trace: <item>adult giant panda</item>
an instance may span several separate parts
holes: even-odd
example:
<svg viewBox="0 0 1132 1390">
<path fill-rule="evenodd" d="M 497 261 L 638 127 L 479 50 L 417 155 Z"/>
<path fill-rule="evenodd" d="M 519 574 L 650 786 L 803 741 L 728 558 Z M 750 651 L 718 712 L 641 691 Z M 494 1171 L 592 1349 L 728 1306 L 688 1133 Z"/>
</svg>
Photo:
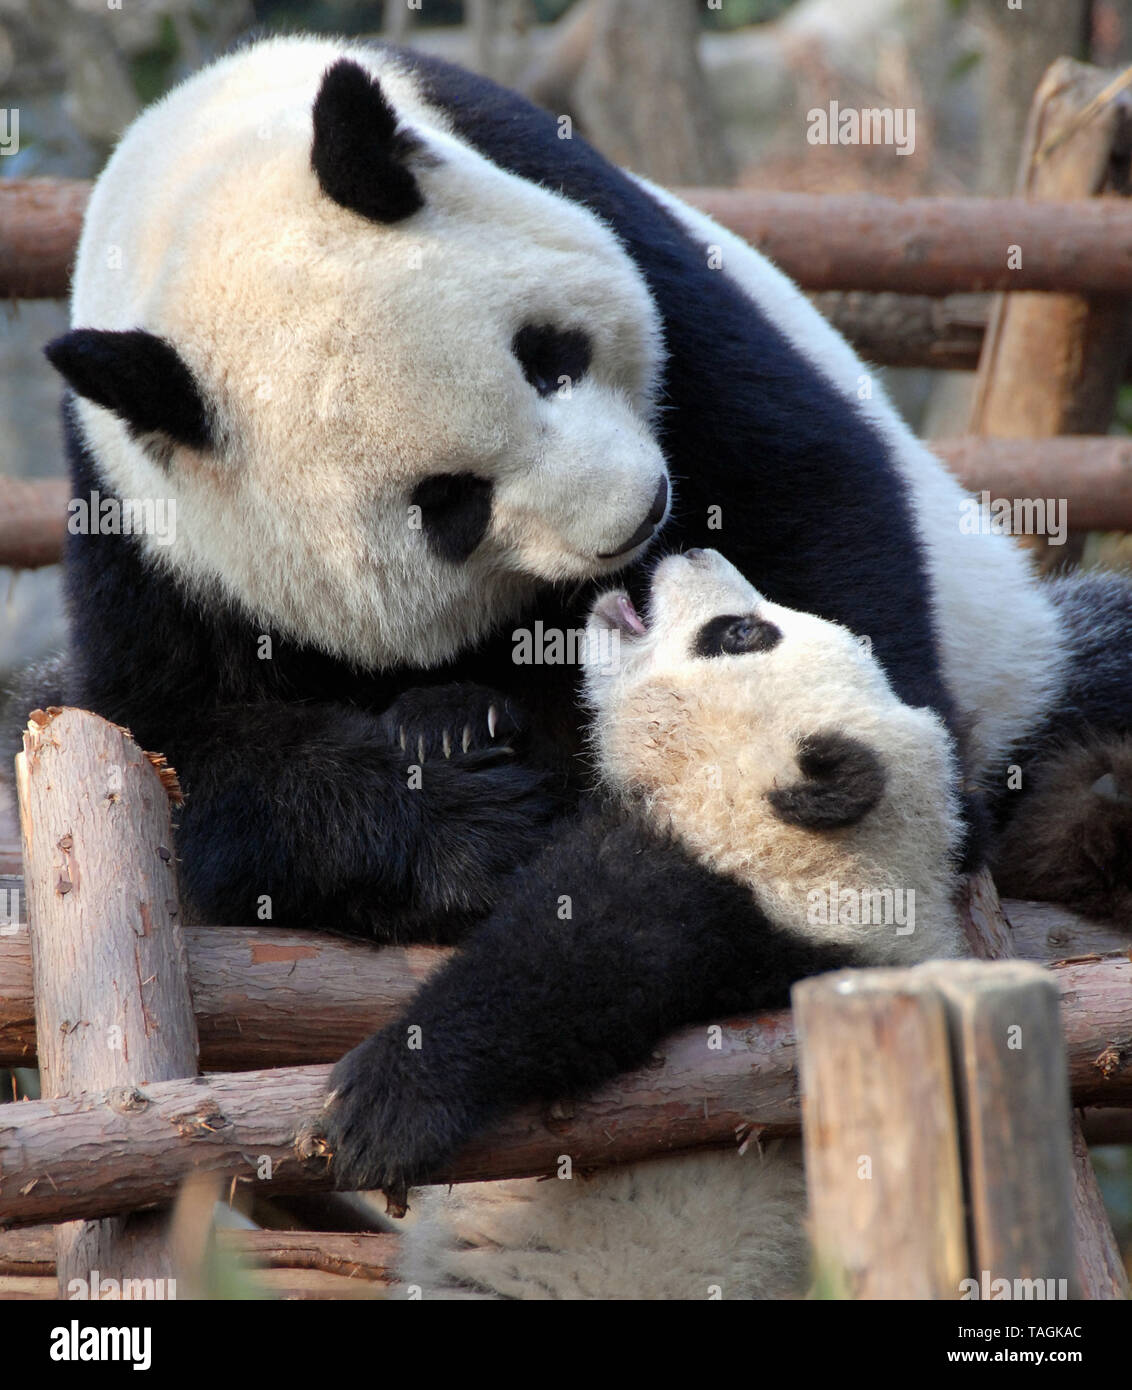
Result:
<svg viewBox="0 0 1132 1390">
<path fill-rule="evenodd" d="M 618 571 L 639 599 L 648 544 L 717 545 L 765 595 L 867 634 L 900 699 L 937 710 L 962 737 L 969 775 L 994 780 L 1012 744 L 1049 720 L 1070 692 L 1077 718 L 1126 722 L 1129 643 L 1096 681 L 1076 665 L 1063 618 L 1008 537 L 963 532 L 960 489 L 890 408 L 878 386 L 859 399 L 864 366 L 786 279 L 756 253 L 668 195 L 614 168 L 547 114 L 489 82 L 417 54 L 295 37 L 253 45 L 202 71 L 141 116 L 126 134 L 92 193 L 74 274 L 72 329 L 47 350 L 71 388 L 67 424 L 75 498 L 96 518 L 107 502 L 175 500 L 175 528 L 109 535 L 73 516 L 66 560 L 72 643 L 65 683 L 34 698 L 84 704 L 121 723 L 177 766 L 187 797 L 177 836 L 183 888 L 194 912 L 210 921 L 322 923 L 379 939 L 457 939 L 498 900 L 510 871 L 540 847 L 579 780 L 580 711 L 574 666 L 514 660 L 514 630 L 566 631 L 581 622 L 594 586 Z"/>
<path fill-rule="evenodd" d="M 334 1072 L 327 1127 L 336 1160 L 348 1172 L 359 1160 L 398 1204 L 408 1183 L 442 1173 L 458 1147 L 494 1118 L 524 1101 L 551 1101 L 645 1061 L 666 1033 L 681 1024 L 718 1021 L 753 1007 L 784 1006 L 797 975 L 845 964 L 904 964 L 961 954 L 955 854 L 961 833 L 951 738 L 938 714 L 900 702 L 868 648 L 841 626 L 767 602 L 715 551 L 693 550 L 664 559 L 652 578 L 646 622 L 625 594 L 608 593 L 595 604 L 589 631 L 619 635 L 618 660 L 603 661 L 603 643 L 590 642 L 585 671 L 595 769 L 609 800 L 520 873 L 510 896 L 392 1025 L 348 1056 Z M 469 1185 L 413 1195 L 418 1218 L 402 1240 L 401 1280 L 423 1296 L 618 1299 L 798 1296 L 805 1283 L 804 1188 L 796 1144 L 757 1151 L 671 1156 L 587 1178 Z M 351 1089 L 386 1098 L 370 1124 L 352 1129 Z M 586 1047 L 570 1055 L 582 1019 Z"/>
</svg>

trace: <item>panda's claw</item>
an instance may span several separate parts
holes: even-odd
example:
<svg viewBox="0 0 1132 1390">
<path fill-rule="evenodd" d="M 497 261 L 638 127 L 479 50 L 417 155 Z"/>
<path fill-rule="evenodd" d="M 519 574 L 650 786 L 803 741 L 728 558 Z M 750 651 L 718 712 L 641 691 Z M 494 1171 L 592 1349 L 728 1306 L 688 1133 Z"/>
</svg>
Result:
<svg viewBox="0 0 1132 1390">
<path fill-rule="evenodd" d="M 462 752 L 467 753 L 471 744 L 472 736 L 471 725 L 465 724 L 462 737 Z"/>
<path fill-rule="evenodd" d="M 452 742 L 449 730 L 445 728 L 442 733 L 442 746 L 445 759 L 450 759 L 452 748 Z"/>
<path fill-rule="evenodd" d="M 407 745 L 407 737 L 404 725 L 400 725 L 399 728 L 399 742 L 401 750 L 405 752 Z"/>
<path fill-rule="evenodd" d="M 487 721 L 489 736 L 493 741 L 495 739 L 498 719 L 498 714 L 495 704 L 489 706 L 487 713 Z"/>
<path fill-rule="evenodd" d="M 423 735 L 419 735 L 417 741 L 418 762 L 422 764 L 426 761 L 425 743 Z"/>
</svg>

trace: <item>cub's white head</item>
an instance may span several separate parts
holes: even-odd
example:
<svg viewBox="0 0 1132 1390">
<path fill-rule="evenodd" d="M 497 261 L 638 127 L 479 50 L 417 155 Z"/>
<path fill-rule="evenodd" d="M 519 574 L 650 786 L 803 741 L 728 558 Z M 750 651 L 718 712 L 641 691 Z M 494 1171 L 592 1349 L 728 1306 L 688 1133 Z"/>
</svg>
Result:
<svg viewBox="0 0 1132 1390">
<path fill-rule="evenodd" d="M 662 356 L 658 316 L 642 277 L 609 228 L 579 205 L 505 172 L 453 136 L 390 52 L 310 39 L 281 39 L 245 49 L 194 76 L 131 126 L 97 184 L 86 218 L 74 282 L 72 329 L 48 353 L 76 393 L 79 426 L 105 484 L 124 498 L 176 500 L 174 543 L 142 541 L 191 588 L 220 590 L 260 620 L 366 667 L 439 663 L 513 613 L 537 584 L 610 574 L 639 556 L 668 512 L 668 474 L 651 425 Z"/>
<path fill-rule="evenodd" d="M 952 900 L 961 825 L 955 793 L 956 763 L 949 733 L 933 711 L 908 707 L 896 697 L 867 643 L 839 625 L 768 602 L 718 552 L 702 550 L 669 557 L 656 566 L 646 616 L 639 615 L 624 592 L 607 593 L 596 602 L 589 621 L 584 690 L 594 713 L 592 739 L 598 770 L 605 786 L 646 811 L 659 828 L 670 829 L 706 863 L 747 883 L 770 915 L 808 935 L 860 944 L 878 961 L 906 961 L 960 953 L 960 938 Z M 894 920 L 876 922 L 888 909 Z"/>
</svg>

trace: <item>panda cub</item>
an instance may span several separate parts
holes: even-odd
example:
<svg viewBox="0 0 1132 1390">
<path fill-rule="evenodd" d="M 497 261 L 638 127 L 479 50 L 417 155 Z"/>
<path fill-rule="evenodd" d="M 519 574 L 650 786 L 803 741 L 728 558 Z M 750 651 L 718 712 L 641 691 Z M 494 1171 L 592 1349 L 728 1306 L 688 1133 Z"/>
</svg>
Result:
<svg viewBox="0 0 1132 1390">
<path fill-rule="evenodd" d="M 598 662 L 587 663 L 585 677 L 598 775 L 603 785 L 632 804 L 639 803 L 654 826 L 670 830 L 704 864 L 744 884 L 775 923 L 810 937 L 823 892 L 838 884 L 850 894 L 898 886 L 887 910 L 906 908 L 915 920 L 879 935 L 845 900 L 819 932 L 824 940 L 862 946 L 873 962 L 901 963 L 954 953 L 953 862 L 959 812 L 948 790 L 956 780 L 952 740 L 935 713 L 900 702 L 867 643 L 835 623 L 769 603 L 715 550 L 691 550 L 661 562 L 653 578 L 647 629 L 620 593 L 607 594 L 594 608 L 589 631 L 608 625 L 619 634 L 619 669 L 610 676 Z"/>
<path fill-rule="evenodd" d="M 668 1009 L 663 998 L 645 1000 L 658 1028 L 645 1047 L 677 1024 L 728 1016 L 722 1010 L 786 1004 L 789 985 L 800 975 L 837 965 L 910 962 L 962 953 L 953 894 L 961 826 L 950 737 L 937 714 L 901 703 L 866 646 L 841 626 L 766 602 L 717 551 L 693 550 L 664 559 L 655 570 L 645 622 L 622 591 L 601 596 L 589 619 L 585 679 L 596 768 L 606 793 L 607 854 L 593 856 L 586 875 L 618 877 L 620 895 L 640 902 L 641 962 L 652 952 L 647 913 L 665 885 L 635 881 L 658 858 L 616 846 L 627 825 L 680 846 L 703 874 L 701 895 L 687 894 L 688 997 Z M 705 1299 L 714 1285 L 727 1297 L 798 1296 L 805 1284 L 804 1191 L 799 1145 L 791 1140 L 748 1155 L 711 1151 L 644 1162 L 569 1181 L 518 1181 L 433 1188 L 414 1197 L 415 1219 L 405 1233 L 400 1275 L 404 1288 L 437 1297 Z M 439 1118 L 433 1086 L 455 1066 L 466 1095 L 501 1079 L 528 1043 L 514 1014 L 493 1047 L 479 1034 L 458 1053 L 433 1031 L 473 1011 L 484 986 L 445 989 L 443 971 L 412 1005 L 403 1022 L 423 1024 L 420 1129 L 434 1134 Z M 542 861 L 513 895 L 544 935 L 559 930 L 549 906 L 571 881 L 568 864 Z M 652 996 L 649 978 L 625 978 L 591 1051 L 604 1056 L 634 1024 L 634 994 Z M 523 993 L 537 995 L 544 1057 L 553 1057 L 553 1016 L 575 966 L 568 960 L 558 981 L 528 981 Z M 603 910 L 602 892 L 579 889 L 575 917 Z M 731 951 L 705 949 L 698 933 L 731 937 Z M 457 972 L 478 952 L 475 936 L 448 968 Z M 405 1058 L 403 1023 L 386 1031 Z M 727 883 L 735 897 L 716 898 L 711 882 Z M 812 955 L 782 955 L 783 938 Z M 410 1078 L 402 1068 L 396 1081 L 403 1101 Z"/>
</svg>

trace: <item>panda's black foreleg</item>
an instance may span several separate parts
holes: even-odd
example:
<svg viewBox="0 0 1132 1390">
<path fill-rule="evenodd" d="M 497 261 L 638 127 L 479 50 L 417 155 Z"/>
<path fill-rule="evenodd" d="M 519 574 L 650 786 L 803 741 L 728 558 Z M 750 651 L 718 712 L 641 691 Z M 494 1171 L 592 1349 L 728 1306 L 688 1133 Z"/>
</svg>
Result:
<svg viewBox="0 0 1132 1390">
<path fill-rule="evenodd" d="M 349 932 L 381 940 L 452 940 L 491 908 L 511 872 L 541 847 L 559 807 L 556 785 L 547 775 L 522 763 L 507 743 L 481 735 L 464 747 L 461 725 L 452 748 L 420 748 L 414 731 L 400 747 L 400 724 L 346 705 L 261 703 L 217 710 L 206 731 L 198 730 L 176 762 L 187 792 L 176 835 L 183 887 L 197 917 L 226 924 L 266 921 Z"/>
<path fill-rule="evenodd" d="M 424 986 L 400 1019 L 348 1054 L 334 1070 L 327 1107 L 316 1125 L 326 1137 L 341 1187 L 382 1188 L 396 1210 L 411 1185 L 441 1175 L 457 1151 L 492 1120 L 523 1104 L 575 1095 L 645 1062 L 664 1036 L 684 1023 L 717 1021 L 744 1010 L 787 1004 L 790 985 L 803 976 L 859 962 L 846 948 L 819 945 L 775 929 L 741 885 L 708 872 L 676 845 L 661 841 L 645 827 L 590 813 L 562 827 L 549 847 L 516 876 L 506 897 L 453 958 Z"/>
</svg>

